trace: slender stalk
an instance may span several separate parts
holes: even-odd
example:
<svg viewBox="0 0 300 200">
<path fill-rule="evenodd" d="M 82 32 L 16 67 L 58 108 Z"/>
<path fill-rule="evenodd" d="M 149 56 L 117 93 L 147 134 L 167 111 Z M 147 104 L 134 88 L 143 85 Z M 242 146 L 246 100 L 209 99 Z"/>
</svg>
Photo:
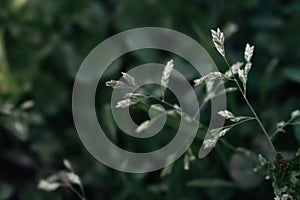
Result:
<svg viewBox="0 0 300 200">
<path fill-rule="evenodd" d="M 291 122 L 295 119 L 291 119 L 287 121 L 280 129 L 276 129 L 272 135 L 271 134 L 270 139 L 274 139 L 277 134 L 283 130 L 286 126 L 293 125 L 300 125 L 300 122 L 293 122 L 293 123 Z"/>
<path fill-rule="evenodd" d="M 222 144 L 227 147 L 231 150 L 235 152 L 237 152 L 237 148 L 232 145 L 224 139 L 222 138 L 219 139 Z"/>
<path fill-rule="evenodd" d="M 162 101 L 165 102 L 165 90 L 162 86 L 161 88 L 162 94 Z"/>
<path fill-rule="evenodd" d="M 245 119 L 233 124 L 222 127 L 224 128 L 222 129 L 227 128 L 233 128 L 233 127 L 238 125 L 252 120 L 256 120 L 256 118 L 254 117 L 250 117 L 246 119 Z"/>
<path fill-rule="evenodd" d="M 300 125 L 300 122 L 293 122 L 295 123 L 290 123 L 287 125 L 297 125 L 295 126 Z"/>
<path fill-rule="evenodd" d="M 85 197 L 84 197 L 75 189 L 71 186 L 70 185 L 66 185 L 67 188 L 69 189 L 77 196 L 82 200 L 86 200 Z"/>
<path fill-rule="evenodd" d="M 198 111 L 194 114 L 193 119 L 196 119 L 197 115 L 200 113 L 203 108 L 207 103 L 208 102 L 216 97 L 220 95 L 216 95 L 214 96 L 213 96 L 209 98 L 204 98 L 204 99 L 200 106 L 199 107 Z M 221 85 L 221 82 L 219 82 L 215 87 L 213 91 L 210 93 L 215 93 Z"/>
<path fill-rule="evenodd" d="M 248 100 L 245 93 L 242 89 L 235 75 L 232 70 L 230 65 L 229 64 L 228 59 L 227 61 L 226 57 L 223 57 L 228 67 L 232 74 L 238 88 L 247 104 L 255 118 L 268 141 L 269 144 L 272 149 L 272 150 L 275 154 L 277 152 L 273 144 L 271 139 L 266 130 L 257 114 L 252 106 Z"/>
<path fill-rule="evenodd" d="M 157 97 L 150 94 L 146 94 L 160 102 L 161 103 L 162 103 L 172 108 L 173 108 L 175 107 L 171 104 L 167 102 L 162 100 Z M 181 110 L 180 110 L 182 114 L 186 115 L 187 116 L 195 123 L 200 126 L 203 126 L 201 123 L 192 117 L 188 114 Z"/>
<path fill-rule="evenodd" d="M 274 130 L 274 133 L 269 137 L 273 140 L 278 133 L 282 131 L 279 129 L 278 128 L 275 132 Z"/>
<path fill-rule="evenodd" d="M 82 184 L 80 184 L 80 188 L 82 196 L 82 199 L 85 200 L 86 200 L 85 196 L 85 192 Z"/>
<path fill-rule="evenodd" d="M 220 140 L 222 144 L 230 149 L 235 152 L 237 151 L 237 148 L 232 145 L 223 138 L 218 139 Z M 150 96 L 147 97 L 151 97 L 164 104 L 170 107 L 174 108 L 175 107 L 171 104 L 157 97 L 150 94 L 146 94 Z M 182 113 L 190 117 L 193 121 L 195 123 L 198 125 L 200 125 L 199 128 L 204 128 L 204 126 L 207 130 L 207 127 L 206 127 L 197 121 L 195 120 L 195 116 L 193 117 L 190 116 L 186 113 L 185 113 L 181 110 Z M 236 123 L 232 125 L 229 125 L 231 129 L 234 125 L 235 126 L 245 122 L 252 120 L 257 120 L 256 118 L 250 117 L 249 118 Z M 232 79 L 230 80 L 236 81 L 236 79 Z M 200 108 L 199 112 L 201 110 Z"/>
<path fill-rule="evenodd" d="M 230 149 L 235 152 L 237 152 L 237 148 L 232 145 L 225 140 L 224 138 L 220 138 L 220 141 L 226 146 Z M 136 105 L 142 110 L 146 112 L 147 112 L 147 107 L 144 105 L 146 104 L 140 103 Z M 169 121 L 166 122 L 170 127 L 175 128 L 177 127 L 173 125 L 175 124 L 169 122 Z M 199 129 L 203 128 L 204 129 L 207 131 L 208 128 L 203 125 L 199 126 L 198 127 L 198 132 L 199 130 Z M 200 139 L 204 140 L 203 139 L 205 138 L 200 137 L 202 138 L 197 137 Z M 240 122 L 235 125 L 242 123 L 243 122 Z M 244 122 L 247 120 L 242 121 Z"/>
<path fill-rule="evenodd" d="M 274 153 L 276 153 L 277 152 L 270 137 L 267 132 L 260 119 L 256 113 L 252 106 L 249 102 L 245 95 L 244 94 L 244 98 L 249 107 L 256 119 L 261 128 L 265 135 Z"/>
<path fill-rule="evenodd" d="M 83 186 L 80 180 L 80 184 L 79 183 L 80 191 L 81 191 L 81 194 L 80 197 L 82 200 L 86 200 L 86 198 L 85 198 L 85 192 Z M 67 185 L 68 188 L 70 188 L 71 190 L 73 191 L 75 190 L 75 192 L 77 192 L 77 190 L 74 189 L 71 184 L 71 186 Z M 72 173 L 75 173 L 72 168 L 70 170 Z M 72 190 L 72 187 L 74 190 Z M 71 188 L 70 187 L 71 187 Z"/>
<path fill-rule="evenodd" d="M 198 111 L 194 114 L 193 119 L 197 119 L 196 118 L 203 108 L 207 103 L 207 101 L 208 103 L 210 99 L 213 99 L 213 97 L 211 98 L 207 99 L 209 98 L 204 98 L 204 99 L 200 106 L 199 107 Z M 215 93 L 216 89 L 216 87 L 214 91 Z"/>
</svg>

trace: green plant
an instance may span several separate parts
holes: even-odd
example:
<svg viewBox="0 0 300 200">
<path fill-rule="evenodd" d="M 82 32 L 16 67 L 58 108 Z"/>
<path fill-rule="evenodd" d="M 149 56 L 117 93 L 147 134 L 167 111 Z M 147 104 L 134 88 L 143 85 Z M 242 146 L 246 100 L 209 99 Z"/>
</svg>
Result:
<svg viewBox="0 0 300 200">
<path fill-rule="evenodd" d="M 68 160 L 64 159 L 63 161 L 64 167 L 65 165 L 66 170 L 61 171 L 54 174 L 45 179 L 39 181 L 38 186 L 38 188 L 45 191 L 52 192 L 60 188 L 66 188 L 68 189 L 76 195 L 79 199 L 84 200 L 86 199 L 84 189 L 80 177 L 75 173 L 71 164 Z M 75 185 L 76 187 L 73 186 Z"/>
<path fill-rule="evenodd" d="M 212 72 L 198 79 L 194 80 L 195 86 L 199 86 L 206 83 L 207 95 L 200 106 L 200 110 L 211 99 L 219 95 L 220 87 L 218 80 L 222 80 L 226 83 L 233 83 L 236 87 L 228 87 L 225 91 L 226 93 L 238 90 L 251 112 L 253 116 L 238 116 L 227 110 L 218 111 L 218 114 L 231 122 L 231 124 L 219 128 L 208 130 L 212 137 L 203 141 L 204 149 L 209 149 L 214 148 L 216 144 L 219 140 L 233 151 L 238 153 L 253 165 L 255 172 L 264 174 L 267 179 L 272 178 L 274 190 L 276 200 L 299 200 L 300 191 L 299 186 L 300 182 L 299 177 L 300 172 L 299 153 L 296 154 L 292 160 L 284 160 L 282 154 L 277 151 L 273 141 L 278 133 L 283 132 L 285 127 L 291 125 L 299 125 L 300 110 L 296 110 L 291 113 L 290 119 L 286 122 L 282 121 L 277 124 L 275 132 L 272 134 L 268 133 L 262 121 L 247 97 L 247 81 L 252 65 L 251 61 L 254 50 L 254 46 L 246 45 L 244 56 L 246 64 L 240 62 L 230 65 L 225 53 L 224 43 L 225 39 L 224 33 L 219 29 L 217 30 L 212 30 L 212 39 L 215 47 L 224 59 L 228 69 L 225 73 L 217 72 Z M 174 65 L 172 60 L 166 64 L 161 79 L 162 91 L 161 96 L 156 96 L 145 92 L 137 87 L 132 76 L 126 73 L 122 73 L 126 82 L 113 80 L 106 82 L 106 85 L 115 89 L 134 88 L 136 92 L 125 95 L 123 99 L 118 102 L 116 108 L 123 108 L 135 105 L 143 109 L 141 105 L 148 104 L 143 101 L 152 97 L 163 105 L 169 108 L 166 112 L 161 111 L 161 113 L 151 120 L 144 121 L 135 131 L 139 133 L 147 129 L 160 118 L 164 115 L 173 116 L 179 115 L 183 112 L 178 105 L 173 105 L 166 101 L 164 94 Z M 239 147 L 235 147 L 222 138 L 234 127 L 250 121 L 256 121 L 266 139 L 266 140 L 272 151 L 272 158 L 267 159 L 260 154 L 256 154 L 244 148 Z M 190 149 L 184 158 L 184 163 L 185 169 L 189 169 L 189 162 L 195 159 Z M 172 166 L 169 166 L 162 171 L 163 175 L 170 173 Z M 185 113 L 183 113 L 188 119 L 198 124 L 194 116 L 189 116 Z M 150 107 L 160 110 L 156 105 L 147 105 Z M 199 128 L 205 127 L 201 122 Z M 169 126 L 173 126 L 171 122 Z"/>
<path fill-rule="evenodd" d="M 117 89 L 132 88 L 136 90 L 132 93 L 128 93 L 116 104 L 116 108 L 125 108 L 131 106 L 135 106 L 140 109 L 146 111 L 150 108 L 156 110 L 156 116 L 150 120 L 146 120 L 137 127 L 136 133 L 140 133 L 146 130 L 159 120 L 162 116 L 167 116 L 171 118 L 178 118 L 182 113 L 186 120 L 193 121 L 199 125 L 199 129 L 210 132 L 212 138 L 203 140 L 204 149 L 211 149 L 215 147 L 218 141 L 222 143 L 232 151 L 239 154 L 252 165 L 254 171 L 263 175 L 268 179 L 272 179 L 275 197 L 275 200 L 300 200 L 300 182 L 299 178 L 300 172 L 300 155 L 299 150 L 292 159 L 286 160 L 281 153 L 277 151 L 273 143 L 278 133 L 285 132 L 285 128 L 288 126 L 300 125 L 300 121 L 296 121 L 300 118 L 300 111 L 296 110 L 292 112 L 289 120 L 278 122 L 275 130 L 272 134 L 268 133 L 261 120 L 247 97 L 247 81 L 252 65 L 251 60 L 254 50 L 254 46 L 247 44 L 245 49 L 244 56 L 246 64 L 240 62 L 230 65 L 226 57 L 224 45 L 225 36 L 218 28 L 216 31 L 212 30 L 212 35 L 214 46 L 223 58 L 228 68 L 225 73 L 217 72 L 212 72 L 198 79 L 194 80 L 195 87 L 200 86 L 206 83 L 206 96 L 203 100 L 200 106 L 200 110 L 212 99 L 225 93 L 233 92 L 238 90 L 245 101 L 253 116 L 238 116 L 227 110 L 222 110 L 217 113 L 222 117 L 232 123 L 222 127 L 208 130 L 201 122 L 197 121 L 195 116 L 190 116 L 181 109 L 177 104 L 173 104 L 167 101 L 165 97 L 166 90 L 174 65 L 173 60 L 170 60 L 166 65 L 163 71 L 161 81 L 161 95 L 154 95 L 149 91 L 137 87 L 134 77 L 127 73 L 121 72 L 125 81 L 113 80 L 105 82 L 107 86 Z M 257 154 L 243 147 L 235 147 L 223 138 L 232 128 L 250 121 L 256 121 L 272 151 L 272 157 L 267 159 L 261 154 Z M 60 187 L 66 187 L 76 194 L 81 199 L 86 199 L 80 177 L 74 173 L 71 164 L 67 161 L 63 161 L 69 172 L 63 171 L 55 174 L 45 180 L 41 180 L 39 184 L 39 188 L 50 192 L 54 191 Z M 212 187 L 216 186 L 235 187 L 232 183 L 216 179 L 206 181 L 206 180 L 190 182 L 189 186 L 198 185 Z M 185 170 L 189 170 L 190 166 L 190 162 L 195 160 L 195 156 L 190 148 L 185 155 L 183 161 Z M 236 87 L 227 87 L 224 91 L 220 91 L 220 87 L 219 80 L 223 80 L 226 84 L 233 83 Z M 161 175 L 163 177 L 172 173 L 173 163 L 162 170 Z M 154 105 L 148 105 L 146 100 L 153 99 L 158 102 L 163 106 L 169 108 L 165 111 L 160 106 Z M 176 127 L 173 121 L 167 121 L 167 124 L 172 127 Z M 73 184 L 78 185 L 80 191 L 73 187 Z"/>
</svg>

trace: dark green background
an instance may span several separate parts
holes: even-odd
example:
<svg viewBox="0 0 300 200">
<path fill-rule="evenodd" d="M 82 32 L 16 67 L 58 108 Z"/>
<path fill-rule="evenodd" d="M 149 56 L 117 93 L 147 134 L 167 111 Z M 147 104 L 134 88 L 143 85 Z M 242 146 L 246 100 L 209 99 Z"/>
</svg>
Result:
<svg viewBox="0 0 300 200">
<path fill-rule="evenodd" d="M 26 200 L 45 199 L 76 199 L 71 193 L 63 189 L 50 193 L 38 190 L 37 185 L 38 181 L 63 168 L 62 162 L 63 158 L 69 159 L 82 179 L 88 199 L 112 199 L 116 200 L 155 199 L 183 200 L 202 199 L 273 199 L 273 193 L 270 181 L 252 173 L 252 169 L 241 159 L 219 143 L 216 148 L 207 158 L 192 162 L 190 171 L 184 171 L 182 158 L 176 162 L 172 173 L 164 178 L 160 178 L 160 171 L 144 174 L 127 174 L 110 169 L 97 162 L 86 150 L 80 141 L 73 123 L 71 109 L 71 98 L 72 86 L 76 72 L 84 58 L 95 46 L 108 37 L 125 30 L 145 26 L 156 26 L 174 29 L 192 37 L 205 47 L 220 68 L 224 70 L 224 62 L 213 47 L 210 38 L 210 29 L 219 27 L 224 31 L 232 22 L 238 26 L 238 31 L 226 39 L 225 49 L 230 61 L 234 62 L 243 59 L 243 51 L 247 42 L 255 46 L 252 70 L 250 74 L 248 88 L 249 98 L 260 115 L 268 131 L 274 130 L 276 122 L 288 119 L 290 111 L 300 108 L 299 95 L 300 73 L 300 0 L 214 0 L 210 1 L 190 0 L 112 0 L 108 1 L 84 0 L 25 0 L 23 4 L 21 0 L 0 0 L 0 111 L 11 105 L 15 107 L 10 115 L 0 114 L 0 199 L 22 199 Z M 144 50 L 128 54 L 117 60 L 112 68 L 99 84 L 99 93 L 107 99 L 99 98 L 97 109 L 100 123 L 104 125 L 114 142 L 125 148 L 135 150 L 152 149 L 155 142 L 145 145 L 124 136 L 115 125 L 109 111 L 108 105 L 111 89 L 103 87 L 104 82 L 112 78 L 119 78 L 121 71 L 125 71 L 136 65 L 151 62 L 164 63 L 174 57 L 176 62 L 189 66 L 173 55 L 162 51 Z M 234 129 L 226 137 L 228 141 L 236 146 L 243 146 L 258 152 L 268 152 L 263 136 L 254 122 Z M 289 128 L 286 133 L 280 134 L 275 143 L 277 149 L 288 154 L 295 153 L 300 143 L 300 129 Z M 230 94 L 228 98 L 228 105 L 234 113 L 248 114 L 249 112 L 239 95 Z M 234 187 L 214 187 L 215 178 L 234 182 Z M 28 110 L 23 110 L 20 105 L 26 100 L 34 100 L 35 106 Z M 191 148 L 196 155 L 202 142 L 196 140 Z M 205 186 L 190 181 L 205 180 Z M 201 117 L 206 121 L 210 116 L 204 113 Z M 197 78 L 195 74 L 189 74 L 190 80 Z M 165 141 L 167 137 L 160 137 L 158 143 Z M 133 116 L 141 113 L 133 108 Z M 173 132 L 169 128 L 164 132 Z"/>
</svg>

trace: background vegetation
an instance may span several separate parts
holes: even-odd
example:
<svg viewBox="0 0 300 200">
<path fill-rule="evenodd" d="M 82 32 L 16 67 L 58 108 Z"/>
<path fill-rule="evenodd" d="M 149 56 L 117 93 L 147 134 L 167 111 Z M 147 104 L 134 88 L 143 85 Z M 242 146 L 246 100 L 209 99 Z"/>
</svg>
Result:
<svg viewBox="0 0 300 200">
<path fill-rule="evenodd" d="M 210 36 L 210 28 L 221 27 L 228 39 L 225 46 L 228 57 L 234 61 L 242 59 L 246 41 L 255 46 L 252 70 L 249 79 L 249 98 L 262 118 L 268 130 L 272 131 L 278 121 L 289 118 L 290 112 L 300 107 L 299 95 L 300 73 L 300 2 L 296 0 L 214 0 L 210 1 L 192 0 L 97 0 L 63 0 L 59 1 L 43 0 L 0 0 L 0 162 L 0 199 L 22 199 L 27 200 L 42 199 L 75 199 L 74 194 L 62 189 L 54 193 L 48 193 L 37 189 L 38 181 L 52 173 L 63 169 L 62 159 L 68 158 L 82 179 L 85 188 L 87 199 L 150 199 L 190 199 L 272 199 L 274 196 L 270 181 L 259 175 L 240 157 L 219 143 L 209 157 L 192 162 L 189 171 L 183 169 L 183 158 L 176 162 L 171 174 L 161 178 L 161 171 L 144 174 L 130 174 L 118 172 L 102 165 L 89 154 L 80 141 L 73 123 L 71 109 L 71 99 L 72 85 L 78 68 L 85 57 L 94 47 L 109 36 L 128 29 L 146 26 L 158 26 L 174 29 L 192 37 L 205 47 L 221 70 L 225 66 L 221 58 L 213 48 Z M 125 55 L 116 61 L 99 84 L 98 95 L 107 96 L 106 101 L 99 98 L 97 108 L 100 122 L 108 131 L 113 141 L 123 148 L 139 151 L 153 149 L 170 138 L 160 137 L 158 142 L 147 143 L 148 146 L 125 136 L 115 125 L 111 117 L 108 106 L 111 89 L 104 87 L 104 82 L 112 78 L 118 78 L 121 71 L 125 71 L 136 65 L 151 62 L 165 63 L 173 57 L 179 64 L 181 60 L 174 55 L 159 51 L 145 50 Z M 242 146 L 267 155 L 269 150 L 257 126 L 253 123 L 233 130 L 227 137 L 228 141 L 236 146 Z M 280 134 L 274 144 L 288 157 L 296 153 L 300 143 L 300 128 L 288 128 L 286 133 Z M 228 104 L 232 110 L 242 114 L 249 112 L 238 95 L 228 95 Z M 196 155 L 202 141 L 195 141 L 193 149 Z M 183 62 L 178 66 L 182 68 L 189 66 Z M 196 75 L 187 73 L 192 81 Z M 202 114 L 201 117 L 208 120 L 210 116 Z M 133 108 L 133 114 L 141 114 Z"/>
</svg>

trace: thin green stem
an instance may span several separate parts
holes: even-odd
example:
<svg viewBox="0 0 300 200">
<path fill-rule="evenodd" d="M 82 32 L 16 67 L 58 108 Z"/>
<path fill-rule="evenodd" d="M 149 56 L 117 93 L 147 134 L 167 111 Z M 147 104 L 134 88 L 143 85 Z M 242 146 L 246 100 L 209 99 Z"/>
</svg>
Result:
<svg viewBox="0 0 300 200">
<path fill-rule="evenodd" d="M 196 118 L 206 104 L 207 104 L 208 100 L 205 99 L 201 104 L 199 107 L 198 111 L 194 114 L 193 119 L 196 120 Z"/>
<path fill-rule="evenodd" d="M 283 130 L 278 129 L 275 131 L 274 132 L 274 133 L 269 137 L 273 140 L 278 133 L 282 131 Z"/>
<path fill-rule="evenodd" d="M 78 185 L 80 186 L 80 189 L 82 194 L 83 200 L 86 200 L 85 196 L 85 192 L 82 184 Z"/>
<path fill-rule="evenodd" d="M 225 139 L 222 138 L 218 139 L 222 142 L 221 143 L 230 149 L 235 152 L 237 152 L 237 148 L 232 145 L 225 140 Z M 229 129 L 233 128 L 233 127 L 243 123 L 251 120 L 255 120 L 255 118 L 250 117 L 250 118 L 243 120 L 234 124 L 228 125 L 229 126 L 224 126 L 223 129 L 227 128 L 231 128 Z"/>
<path fill-rule="evenodd" d="M 155 96 L 150 94 L 146 94 L 160 102 L 161 103 L 162 103 L 172 108 L 173 108 L 175 107 L 171 104 L 167 102 L 162 100 Z M 200 122 L 195 119 L 194 119 L 188 114 L 181 110 L 180 110 L 182 114 L 183 114 L 189 117 L 192 121 L 198 125 L 203 126 Z"/>
<path fill-rule="evenodd" d="M 235 152 L 237 152 L 237 148 L 232 145 L 225 140 L 226 139 L 221 138 L 219 139 L 222 144 L 227 147 L 231 150 Z"/>
<path fill-rule="evenodd" d="M 291 126 L 295 125 L 298 126 L 296 125 L 300 125 L 300 122 L 293 122 L 295 123 L 290 123 L 287 125 L 293 125 Z"/>
<path fill-rule="evenodd" d="M 256 120 L 256 118 L 252 117 L 248 117 L 250 118 L 245 119 L 233 124 L 222 127 L 225 128 L 233 128 L 233 127 L 238 125 L 252 120 Z"/>
<path fill-rule="evenodd" d="M 296 122 L 292 123 L 292 122 L 294 119 L 293 118 L 289 120 L 279 129 L 277 128 L 274 132 L 270 137 L 272 139 L 276 138 L 275 137 L 278 133 L 283 131 L 283 130 L 286 126 L 295 125 L 300 125 L 300 122 Z"/>
<path fill-rule="evenodd" d="M 196 118 L 203 108 L 209 101 L 210 100 L 220 95 L 218 95 L 218 94 L 209 98 L 204 98 L 204 99 L 200 106 L 199 107 L 198 111 L 194 114 L 193 119 L 197 119 Z M 215 93 L 220 86 L 221 86 L 221 82 L 219 82 L 215 87 L 213 92 L 210 93 Z"/>
<path fill-rule="evenodd" d="M 162 95 L 162 101 L 165 102 L 165 91 L 164 87 L 161 87 Z"/>
<path fill-rule="evenodd" d="M 69 189 L 77 196 L 82 200 L 86 200 L 84 196 L 83 196 L 74 188 L 70 185 L 66 185 L 67 188 Z"/>
<path fill-rule="evenodd" d="M 152 122 L 158 121 L 157 120 L 166 115 L 168 114 L 165 112 L 163 113 L 162 113 L 156 116 L 152 119 L 151 118 Z"/>
<path fill-rule="evenodd" d="M 249 102 L 245 95 L 244 94 L 244 98 L 246 102 L 248 105 L 248 106 L 252 112 L 261 128 L 265 135 L 274 153 L 276 153 L 277 152 L 270 137 L 267 132 L 260 119 L 256 113 L 254 109 L 250 103 Z"/>
<path fill-rule="evenodd" d="M 230 65 L 226 57 L 223 57 L 227 65 L 227 66 L 229 69 L 233 77 L 234 81 L 238 87 L 239 91 L 244 95 L 244 92 L 241 87 L 235 75 L 232 70 Z"/>
<path fill-rule="evenodd" d="M 221 143 L 230 149 L 235 152 L 237 151 L 237 148 L 232 145 L 225 140 L 226 139 L 220 138 Z M 162 100 L 157 97 L 147 93 L 148 97 L 151 97 L 164 104 L 170 107 L 174 108 L 175 107 L 171 104 L 167 102 Z M 255 118 L 248 118 L 250 119 L 246 119 L 233 125 L 232 128 L 235 125 L 237 125 L 247 121 L 253 120 Z M 198 125 L 199 125 L 199 122 L 194 119 L 195 115 L 192 119 L 192 117 L 190 117 L 193 121 L 194 122 Z M 200 126 L 198 126 L 198 130 L 200 128 L 206 127 L 200 123 Z M 181 110 L 182 113 L 188 116 L 190 116 L 186 113 L 185 113 Z M 203 106 L 200 106 L 199 112 L 200 111 Z"/>
<path fill-rule="evenodd" d="M 272 150 L 275 154 L 277 152 L 273 144 L 271 139 L 266 130 L 257 114 L 252 106 L 248 100 L 245 93 L 242 89 L 235 75 L 232 70 L 230 65 L 229 64 L 228 59 L 227 61 L 226 57 L 223 57 L 228 67 L 232 74 L 237 86 L 241 93 L 243 97 L 251 111 L 263 132 L 265 136 L 266 137 L 269 144 L 272 149 Z"/>
<path fill-rule="evenodd" d="M 85 192 L 82 184 L 80 180 L 80 184 L 79 185 L 82 196 L 80 197 L 84 200 L 86 200 L 85 196 Z M 75 173 L 73 170 L 72 166 L 70 170 L 72 173 Z M 68 188 L 70 188 L 70 187 L 74 189 L 75 190 L 72 186 L 71 184 L 71 186 L 67 185 Z"/>
<path fill-rule="evenodd" d="M 223 144 L 230 149 L 235 152 L 237 152 L 237 148 L 232 145 L 225 140 L 224 138 L 220 138 L 221 143 Z M 144 111 L 147 112 L 147 108 L 146 108 L 145 104 L 141 103 L 137 105 L 139 106 L 138 107 Z M 201 126 L 198 126 L 198 130 L 203 128 L 204 129 L 207 131 L 208 128 L 201 124 Z M 175 128 L 177 128 L 172 124 L 174 123 L 169 123 L 169 121 L 167 121 L 167 123 L 170 127 Z M 239 124 L 246 121 L 247 120 L 244 120 L 238 123 Z M 205 139 L 201 137 L 201 138 L 198 139 Z M 199 123 L 198 121 L 197 124 Z M 165 103 L 167 103 L 166 101 Z"/>
</svg>

